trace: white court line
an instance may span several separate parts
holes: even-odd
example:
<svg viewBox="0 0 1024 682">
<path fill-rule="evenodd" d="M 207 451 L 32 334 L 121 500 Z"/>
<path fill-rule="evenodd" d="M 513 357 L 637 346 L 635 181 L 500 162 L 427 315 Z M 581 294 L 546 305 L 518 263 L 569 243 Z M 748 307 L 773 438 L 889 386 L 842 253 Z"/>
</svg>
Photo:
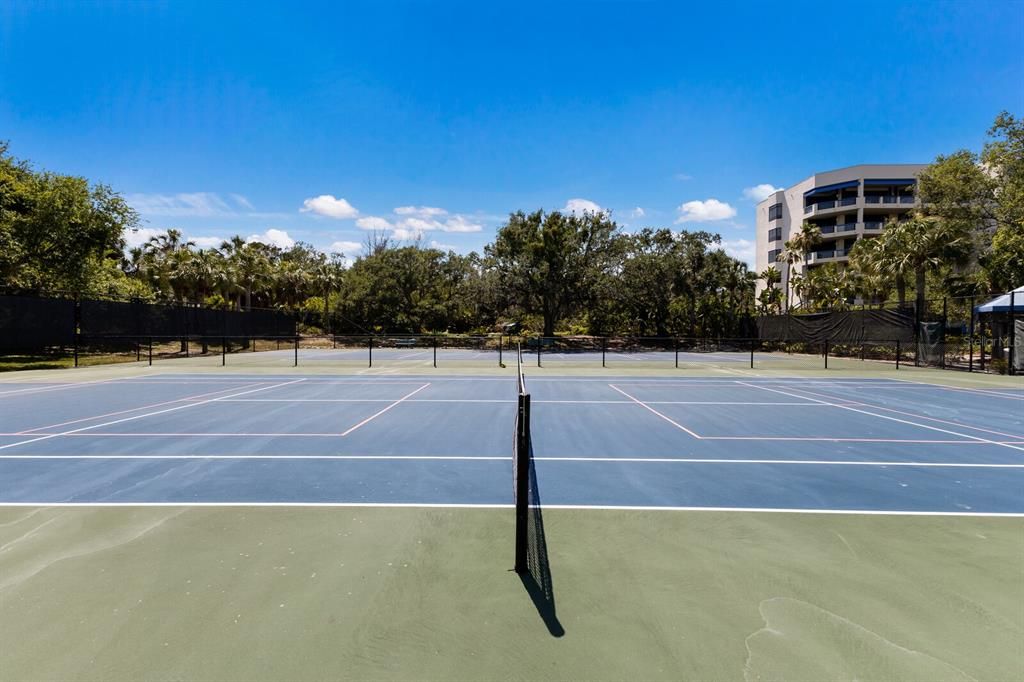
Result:
<svg viewBox="0 0 1024 682">
<path fill-rule="evenodd" d="M 58 436 L 70 438 L 79 437 L 157 438 L 168 437 L 234 437 L 238 438 L 249 437 L 299 438 L 314 437 L 336 437 L 343 434 L 332 432 L 174 432 L 91 432 L 87 433 L 71 432 L 38 433 L 34 435 L 57 437 Z M 699 439 L 706 440 L 778 441 L 839 442 L 915 444 L 952 444 L 964 446 L 976 446 L 993 444 L 1024 445 L 1024 440 L 1012 441 L 913 439 L 850 438 L 832 437 L 738 436 L 713 436 L 701 435 Z M 0 437 L 20 436 L 20 433 L 0 433 Z"/>
<path fill-rule="evenodd" d="M 1024 464 L 898 461 L 768 459 L 689 458 L 581 457 L 537 456 L 532 459 L 538 461 L 601 463 L 616 464 L 620 463 L 693 464 L 742 464 L 795 466 L 844 466 L 934 468 L 1024 469 Z M 318 460 L 419 461 L 496 461 L 507 462 L 511 459 L 507 456 L 406 455 L 255 455 L 251 454 L 225 455 L 120 455 L 0 455 L 0 460 L 213 460 Z"/>
<path fill-rule="evenodd" d="M 428 387 L 431 384 L 428 382 L 389 405 L 376 413 L 351 427 L 339 435 L 346 436 L 357 429 L 381 415 L 403 402 L 420 391 Z"/>
<path fill-rule="evenodd" d="M 182 402 L 197 400 L 214 394 L 237 390 L 237 388 L 225 388 L 191 396 L 149 404 L 123 410 L 96 415 L 44 426 L 27 429 L 17 432 L 17 435 L 27 434 L 77 423 L 99 419 L 162 406 Z"/>
<path fill-rule="evenodd" d="M 5 391 L 0 391 L 0 397 L 11 395 L 27 393 L 36 393 L 75 388 L 103 383 L 109 383 L 144 377 L 149 375 L 137 375 L 133 376 L 113 378 L 109 379 L 83 381 L 78 382 L 34 388 L 28 388 Z"/>
<path fill-rule="evenodd" d="M 168 502 L 0 502 L 0 507 L 95 508 L 144 508 L 148 507 L 193 508 L 356 508 L 379 509 L 484 509 L 506 510 L 514 508 L 514 504 L 454 503 L 388 503 L 342 502 L 196 502 L 188 503 Z M 1024 513 L 1012 512 L 977 512 L 943 511 L 832 509 L 732 507 L 664 506 L 569 505 L 544 504 L 539 508 L 547 510 L 675 512 L 720 512 L 887 516 L 904 516 L 1024 518 Z"/>
<path fill-rule="evenodd" d="M 0 450 L 49 439 L 60 436 L 73 435 L 80 432 L 124 422 L 188 408 L 217 401 L 218 397 L 201 401 L 188 403 L 174 407 L 124 418 L 54 434 L 49 434 L 36 438 L 0 446 Z M 242 395 L 271 389 L 304 381 L 300 378 L 295 380 L 247 390 L 233 395 Z"/>
<path fill-rule="evenodd" d="M 1024 439 L 1024 435 L 1003 432 L 944 419 L 937 418 L 878 405 L 874 403 L 865 402 L 861 399 L 856 400 L 846 399 L 843 404 L 847 405 L 867 407 L 921 419 L 968 429 L 1007 437 L 1013 439 Z M 798 388 L 794 389 L 810 395 L 833 399 L 838 397 L 827 394 L 815 392 L 807 389 Z"/>
<path fill-rule="evenodd" d="M 1024 447 L 1020 447 L 1008 443 L 991 440 L 945 429 L 885 415 L 878 414 L 846 405 L 833 403 L 826 403 L 838 408 L 863 414 L 881 419 L 888 420 L 956 436 L 1012 449 L 1024 452 Z M 796 398 L 806 397 L 777 389 L 760 386 L 743 382 L 739 383 L 763 390 L 774 392 Z M 812 398 L 808 400 L 817 400 L 817 402 L 826 402 Z"/>
<path fill-rule="evenodd" d="M 608 384 L 612 389 L 620 393 L 664 420 L 697 439 L 702 439 L 699 435 L 646 404 L 639 400 L 612 384 Z"/>
</svg>

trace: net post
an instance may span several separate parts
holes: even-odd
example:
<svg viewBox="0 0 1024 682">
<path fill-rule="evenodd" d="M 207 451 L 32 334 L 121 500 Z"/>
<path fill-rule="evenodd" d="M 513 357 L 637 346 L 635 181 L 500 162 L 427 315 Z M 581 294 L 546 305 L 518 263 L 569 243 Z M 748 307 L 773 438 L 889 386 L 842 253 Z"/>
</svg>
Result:
<svg viewBox="0 0 1024 682">
<path fill-rule="evenodd" d="M 148 342 L 148 362 L 149 366 L 152 366 L 153 355 L 152 352 L 152 337 L 149 337 Z"/>
<path fill-rule="evenodd" d="M 373 337 L 371 334 L 368 338 L 368 367 L 372 369 L 373 353 Z"/>
<path fill-rule="evenodd" d="M 298 334 L 294 338 L 294 367 L 298 367 L 299 339 L 300 341 Z"/>
<path fill-rule="evenodd" d="M 529 395 L 519 394 L 518 399 L 518 418 L 516 435 L 515 488 L 515 571 L 520 574 L 528 573 L 528 528 L 530 471 L 529 442 L 529 423 L 530 401 Z"/>
<path fill-rule="evenodd" d="M 437 352 L 438 342 L 436 333 L 433 338 L 433 367 L 436 368 L 437 366 Z"/>
</svg>

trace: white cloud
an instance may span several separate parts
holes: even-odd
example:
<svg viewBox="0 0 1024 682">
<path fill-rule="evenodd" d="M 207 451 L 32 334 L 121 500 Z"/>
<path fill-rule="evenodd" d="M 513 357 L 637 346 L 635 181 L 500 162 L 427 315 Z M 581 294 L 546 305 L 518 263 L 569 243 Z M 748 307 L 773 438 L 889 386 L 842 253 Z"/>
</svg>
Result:
<svg viewBox="0 0 1024 682">
<path fill-rule="evenodd" d="M 269 228 L 262 234 L 257 234 L 251 235 L 245 240 L 248 242 L 257 242 L 285 249 L 292 247 L 296 242 L 291 238 L 286 231 L 280 230 L 273 228 Z"/>
<path fill-rule="evenodd" d="M 360 213 L 345 198 L 337 198 L 332 195 L 321 195 L 316 197 L 305 199 L 299 212 L 311 212 L 315 214 L 336 219 L 351 219 L 357 217 Z"/>
<path fill-rule="evenodd" d="M 363 246 L 360 242 L 352 241 L 335 241 L 328 247 L 327 251 L 330 253 L 342 253 L 347 259 L 353 257 L 361 251 Z"/>
<path fill-rule="evenodd" d="M 687 181 L 692 179 L 692 176 L 684 173 L 677 173 L 673 175 L 673 179 L 680 181 Z"/>
<path fill-rule="evenodd" d="M 763 183 L 755 186 L 743 189 L 743 196 L 746 198 L 755 202 L 760 202 L 772 194 L 782 189 L 767 183 Z"/>
<path fill-rule="evenodd" d="M 409 215 L 423 218 L 427 218 L 436 216 L 447 215 L 447 211 L 441 208 L 425 206 L 402 206 L 392 210 L 397 215 Z"/>
<path fill-rule="evenodd" d="M 646 213 L 642 207 L 636 206 L 630 213 L 630 217 L 635 219 L 636 218 L 640 218 L 645 217 Z"/>
<path fill-rule="evenodd" d="M 478 232 L 482 231 L 483 227 L 480 223 L 473 222 L 469 219 L 462 215 L 456 214 L 445 221 L 443 225 L 439 229 L 446 232 L 454 232 L 465 233 Z"/>
<path fill-rule="evenodd" d="M 588 212 L 595 213 L 603 213 L 604 209 L 596 203 L 587 199 L 577 198 L 573 198 L 568 200 L 562 211 L 566 213 L 578 213 L 580 214 Z"/>
<path fill-rule="evenodd" d="M 755 242 L 750 240 L 740 238 L 733 240 L 722 240 L 721 245 L 722 249 L 729 255 L 746 263 L 752 271 L 755 267 L 755 254 L 756 246 Z"/>
<path fill-rule="evenodd" d="M 215 248 L 219 248 L 221 244 L 225 241 L 223 238 L 214 236 L 210 236 L 206 237 L 191 237 L 190 241 L 194 242 L 197 247 L 202 249 Z"/>
<path fill-rule="evenodd" d="M 728 219 L 736 215 L 736 209 L 728 204 L 712 198 L 702 201 L 696 200 L 683 203 L 677 209 L 679 216 L 675 222 L 679 223 L 690 222 L 702 223 Z"/>
<path fill-rule="evenodd" d="M 395 239 L 400 241 L 417 240 L 423 236 L 423 232 L 415 229 L 400 227 L 396 227 L 393 231 L 392 235 Z"/>
<path fill-rule="evenodd" d="M 127 248 L 141 247 L 153 237 L 166 233 L 166 230 L 151 228 L 141 228 L 134 230 L 129 230 L 125 232 L 125 240 Z"/>
<path fill-rule="evenodd" d="M 160 216 L 191 217 L 201 217 L 226 216 L 234 214 L 233 209 L 215 193 L 203 192 L 193 193 L 161 194 L 152 194 L 138 193 L 126 195 L 125 199 L 133 208 L 143 215 Z"/>
<path fill-rule="evenodd" d="M 242 208 L 250 210 L 254 210 L 254 207 L 251 203 L 245 196 L 236 193 L 232 193 L 228 195 L 236 204 Z"/>
<path fill-rule="evenodd" d="M 435 240 L 431 240 L 429 244 L 431 248 L 432 248 L 444 251 L 452 251 L 456 250 L 457 246 L 441 243 Z"/>
<path fill-rule="evenodd" d="M 393 225 L 388 221 L 386 219 L 374 216 L 366 216 L 356 220 L 356 226 L 365 230 L 388 230 L 393 228 Z"/>
</svg>

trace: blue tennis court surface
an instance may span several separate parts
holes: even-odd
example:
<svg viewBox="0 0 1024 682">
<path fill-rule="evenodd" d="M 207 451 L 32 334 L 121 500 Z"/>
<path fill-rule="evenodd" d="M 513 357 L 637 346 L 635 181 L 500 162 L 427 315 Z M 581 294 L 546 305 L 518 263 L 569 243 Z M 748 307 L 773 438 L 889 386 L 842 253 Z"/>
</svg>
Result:
<svg viewBox="0 0 1024 682">
<path fill-rule="evenodd" d="M 222 375 L 161 374 L 86 383 L 0 384 L 0 503 L 156 503 L 510 505 L 515 382 L 509 377 Z M 1024 390 L 957 388 L 887 379 L 564 377 L 527 377 L 533 403 L 532 428 L 538 479 L 545 506 L 717 508 L 883 512 L 1024 513 Z"/>
</svg>

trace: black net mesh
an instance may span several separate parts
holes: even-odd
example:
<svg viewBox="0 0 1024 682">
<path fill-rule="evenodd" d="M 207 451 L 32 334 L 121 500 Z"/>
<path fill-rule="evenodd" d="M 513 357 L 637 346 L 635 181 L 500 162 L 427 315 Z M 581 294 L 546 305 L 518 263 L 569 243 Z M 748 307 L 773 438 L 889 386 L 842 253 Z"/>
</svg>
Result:
<svg viewBox="0 0 1024 682">
<path fill-rule="evenodd" d="M 24 296 L 1 295 L 0 300 L 0 348 L 4 351 L 36 351 L 58 346 L 70 346 L 74 343 L 75 331 L 75 305 L 73 300 L 40 298 Z"/>
</svg>

